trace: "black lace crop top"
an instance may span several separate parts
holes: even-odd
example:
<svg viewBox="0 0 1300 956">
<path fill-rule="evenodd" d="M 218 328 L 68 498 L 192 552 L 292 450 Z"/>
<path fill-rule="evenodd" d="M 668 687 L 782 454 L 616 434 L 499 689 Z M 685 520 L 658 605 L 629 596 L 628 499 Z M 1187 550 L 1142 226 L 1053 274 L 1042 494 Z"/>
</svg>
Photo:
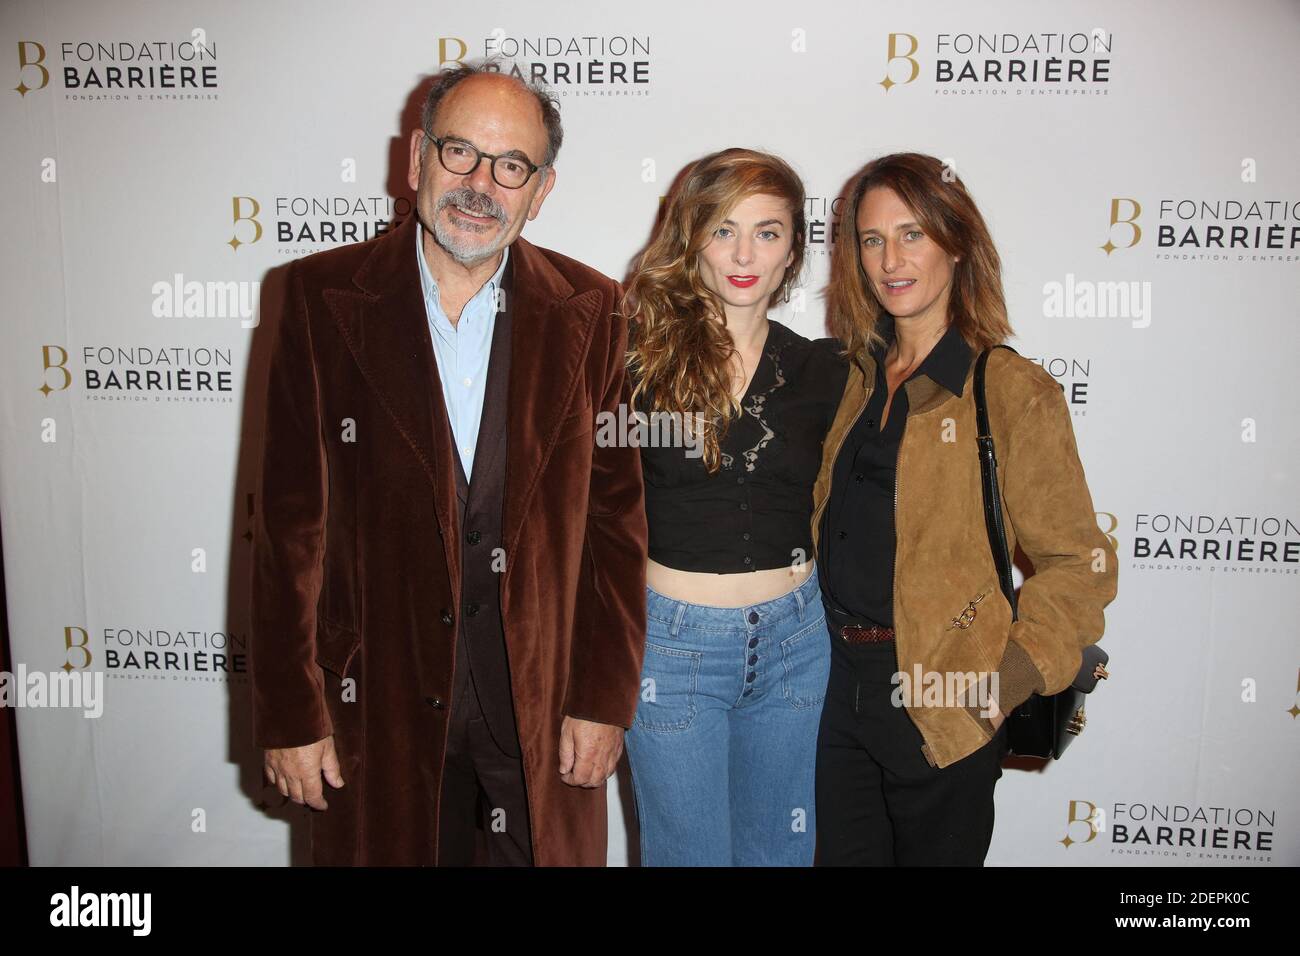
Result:
<svg viewBox="0 0 1300 956">
<path fill-rule="evenodd" d="M 834 338 L 811 341 L 778 322 L 769 320 L 769 333 L 757 368 L 741 403 L 741 414 L 730 422 L 721 445 L 722 467 L 710 476 L 698 448 L 668 447 L 641 447 L 649 537 L 649 558 L 668 567 L 689 571 L 729 573 L 769 569 L 812 560 L 811 516 L 812 490 L 822 462 L 822 443 L 836 415 L 847 377 L 847 365 Z"/>
</svg>

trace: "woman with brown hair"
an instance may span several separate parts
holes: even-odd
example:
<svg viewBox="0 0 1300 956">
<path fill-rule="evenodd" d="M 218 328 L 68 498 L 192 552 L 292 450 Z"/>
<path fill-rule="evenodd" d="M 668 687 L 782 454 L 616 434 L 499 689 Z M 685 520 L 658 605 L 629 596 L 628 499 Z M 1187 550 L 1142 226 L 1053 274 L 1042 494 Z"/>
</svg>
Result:
<svg viewBox="0 0 1300 956">
<path fill-rule="evenodd" d="M 1116 594 L 1117 561 L 1107 539 L 1098 528 L 1062 390 L 1044 369 L 1006 349 L 994 349 L 987 360 L 987 405 L 995 443 L 1009 549 L 1019 544 L 1036 569 L 1020 591 L 1017 621 L 1001 591 L 985 522 L 972 381 L 976 357 L 1010 337 L 998 255 L 983 219 L 960 179 L 934 157 L 904 152 L 870 162 L 853 180 L 845 207 L 846 237 L 836 246 L 827 300 L 830 322 L 851 358 L 849 376 L 816 484 L 813 529 L 832 644 L 832 667 L 817 748 L 818 865 L 982 865 L 993 831 L 993 794 L 1006 746 L 1005 716 L 1034 693 L 1055 694 L 1073 682 L 1083 651 L 1103 634 L 1103 609 Z"/>
<path fill-rule="evenodd" d="M 829 667 L 829 641 L 811 549 L 812 486 L 821 463 L 822 441 L 835 413 L 848 369 L 829 340 L 809 341 L 767 315 L 771 305 L 788 296 L 802 268 L 806 228 L 803 185 L 790 167 L 774 155 L 730 148 L 703 158 L 678 179 L 651 242 L 639 259 L 626 294 L 635 411 L 652 418 L 673 417 L 681 441 L 641 445 L 649 536 L 647 644 L 639 709 L 626 739 L 639 817 L 642 865 L 811 865 L 815 838 L 814 785 L 815 744 Z"/>
</svg>

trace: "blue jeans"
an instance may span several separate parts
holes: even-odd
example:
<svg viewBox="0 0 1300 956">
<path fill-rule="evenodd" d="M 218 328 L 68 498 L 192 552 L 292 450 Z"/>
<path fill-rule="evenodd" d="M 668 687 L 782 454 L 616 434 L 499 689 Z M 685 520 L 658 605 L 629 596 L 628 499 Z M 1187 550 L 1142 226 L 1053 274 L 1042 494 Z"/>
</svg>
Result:
<svg viewBox="0 0 1300 956">
<path fill-rule="evenodd" d="M 676 601 L 647 588 L 648 625 L 640 704 L 626 739 L 640 828 L 642 866 L 812 866 L 815 842 L 815 770 L 818 729 L 829 676 L 830 641 L 815 567 L 802 586 L 770 602 L 739 608 L 723 608 Z"/>
</svg>

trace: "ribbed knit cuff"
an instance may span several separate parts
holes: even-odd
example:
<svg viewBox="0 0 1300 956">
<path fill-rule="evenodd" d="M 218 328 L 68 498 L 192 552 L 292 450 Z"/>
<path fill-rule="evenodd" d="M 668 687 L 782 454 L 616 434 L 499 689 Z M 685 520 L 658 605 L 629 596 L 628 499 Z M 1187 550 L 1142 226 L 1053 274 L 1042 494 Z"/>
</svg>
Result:
<svg viewBox="0 0 1300 956">
<path fill-rule="evenodd" d="M 1044 678 L 1026 651 L 1014 641 L 1009 640 L 998 670 L 998 692 L 996 696 L 999 711 L 1004 715 L 1008 715 L 1034 693 L 1041 693 L 1045 688 Z M 966 706 L 967 712 L 993 734 L 992 720 L 981 714 L 982 708 L 975 706 Z"/>
</svg>

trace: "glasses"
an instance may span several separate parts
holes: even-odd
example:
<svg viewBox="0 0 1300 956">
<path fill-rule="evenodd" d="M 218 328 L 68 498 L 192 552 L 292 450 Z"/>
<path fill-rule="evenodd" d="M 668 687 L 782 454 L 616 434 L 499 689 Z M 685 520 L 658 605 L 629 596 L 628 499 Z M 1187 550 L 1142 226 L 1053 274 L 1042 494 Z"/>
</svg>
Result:
<svg viewBox="0 0 1300 956">
<path fill-rule="evenodd" d="M 477 169 L 482 159 L 490 159 L 492 176 L 496 184 L 509 189 L 517 189 L 525 185 L 534 173 L 545 166 L 531 163 L 526 157 L 514 155 L 496 155 L 485 153 L 465 141 L 445 138 L 429 137 L 437 148 L 440 161 L 446 170 L 456 175 L 466 175 Z"/>
</svg>

